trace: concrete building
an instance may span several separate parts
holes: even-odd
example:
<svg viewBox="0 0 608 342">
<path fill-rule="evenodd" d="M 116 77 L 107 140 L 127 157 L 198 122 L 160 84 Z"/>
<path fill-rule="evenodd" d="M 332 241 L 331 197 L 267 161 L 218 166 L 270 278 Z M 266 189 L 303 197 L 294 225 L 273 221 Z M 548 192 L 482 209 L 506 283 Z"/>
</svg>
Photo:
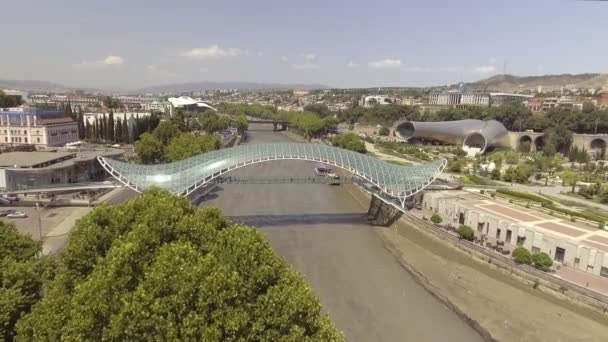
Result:
<svg viewBox="0 0 608 342">
<path fill-rule="evenodd" d="M 0 191 L 15 191 L 43 187 L 56 184 L 63 184 L 103 180 L 106 176 L 105 171 L 97 160 L 97 156 L 102 156 L 114 158 L 122 157 L 123 151 L 118 149 L 113 149 L 70 151 L 66 150 L 47 152 L 38 151 L 34 152 L 12 152 L 0 154 Z"/>
<path fill-rule="evenodd" d="M 490 104 L 490 96 L 487 94 L 475 94 L 471 93 L 471 94 L 466 93 L 461 95 L 460 102 L 461 105 L 485 106 L 489 106 Z"/>
<path fill-rule="evenodd" d="M 73 111 L 84 110 L 88 108 L 101 107 L 101 99 L 96 96 L 79 96 L 57 95 L 52 95 L 52 96 L 41 94 L 36 94 L 29 97 L 31 104 L 36 105 L 42 105 L 54 107 L 58 108 L 60 107 L 64 107 L 69 104 Z"/>
<path fill-rule="evenodd" d="M 533 97 L 532 95 L 528 95 L 511 93 L 489 93 L 491 104 L 493 106 L 499 106 L 503 104 L 505 102 L 522 102 Z"/>
<path fill-rule="evenodd" d="M 42 147 L 49 146 L 62 146 L 68 143 L 78 141 L 78 124 L 62 110 L 42 110 L 34 108 L 19 107 L 17 108 L 4 108 L 0 109 L 0 144 L 7 145 L 33 145 Z"/>
<path fill-rule="evenodd" d="M 532 97 L 534 98 L 530 98 L 525 101 L 524 100 L 524 105 L 532 111 L 534 112 L 538 112 L 542 110 L 543 100 L 544 99 L 540 98 Z"/>
<path fill-rule="evenodd" d="M 483 237 L 486 242 L 492 245 L 504 244 L 503 249 L 509 251 L 519 246 L 524 247 L 532 252 L 543 252 L 548 254 L 556 263 L 599 276 L 608 277 L 608 231 L 600 230 L 592 225 L 578 222 L 573 222 L 542 212 L 525 208 L 500 200 L 496 200 L 462 191 L 441 191 L 439 192 L 427 192 L 423 198 L 423 207 L 442 216 L 449 224 L 456 227 L 461 224 L 469 225 L 474 231 L 477 238 Z"/>
<path fill-rule="evenodd" d="M 442 105 L 451 106 L 460 105 L 461 99 L 462 94 L 457 92 L 452 92 L 450 93 L 433 93 L 429 95 L 429 104 L 436 105 Z"/>
<path fill-rule="evenodd" d="M 373 107 L 378 104 L 382 105 L 393 104 L 401 104 L 401 99 L 395 97 L 391 97 L 383 95 L 371 95 L 367 96 L 362 96 L 360 101 L 359 102 L 360 105 L 367 108 L 372 107 Z"/>
</svg>

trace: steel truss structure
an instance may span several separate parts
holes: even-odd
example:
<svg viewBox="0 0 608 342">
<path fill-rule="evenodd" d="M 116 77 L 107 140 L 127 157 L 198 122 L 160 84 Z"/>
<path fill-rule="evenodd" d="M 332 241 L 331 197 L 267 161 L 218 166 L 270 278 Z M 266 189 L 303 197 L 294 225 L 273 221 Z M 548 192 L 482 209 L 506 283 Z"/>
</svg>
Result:
<svg viewBox="0 0 608 342">
<path fill-rule="evenodd" d="M 209 152 L 178 162 L 154 165 L 145 165 L 129 163 L 98 156 L 99 163 L 117 180 L 138 192 L 153 186 L 163 188 L 181 195 L 187 195 L 224 174 L 249 165 L 278 160 L 296 160 L 320 162 L 346 170 L 378 187 L 384 193 L 399 200 L 403 208 L 407 198 L 419 192 L 434 181 L 447 165 L 447 161 L 443 159 L 425 164 L 413 166 L 401 166 L 388 163 L 360 153 L 322 144 L 298 143 L 270 143 L 268 144 L 248 144 Z"/>
</svg>

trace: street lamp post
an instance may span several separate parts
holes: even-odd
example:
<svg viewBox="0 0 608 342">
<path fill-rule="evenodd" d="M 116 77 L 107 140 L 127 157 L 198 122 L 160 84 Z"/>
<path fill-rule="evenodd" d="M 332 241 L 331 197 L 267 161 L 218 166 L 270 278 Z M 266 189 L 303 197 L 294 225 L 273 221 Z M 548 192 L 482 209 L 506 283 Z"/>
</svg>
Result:
<svg viewBox="0 0 608 342">
<path fill-rule="evenodd" d="M 42 233 L 41 220 L 40 207 L 39 202 L 36 202 L 36 207 L 38 219 L 38 224 L 39 236 L 39 240 L 42 241 Z"/>
</svg>

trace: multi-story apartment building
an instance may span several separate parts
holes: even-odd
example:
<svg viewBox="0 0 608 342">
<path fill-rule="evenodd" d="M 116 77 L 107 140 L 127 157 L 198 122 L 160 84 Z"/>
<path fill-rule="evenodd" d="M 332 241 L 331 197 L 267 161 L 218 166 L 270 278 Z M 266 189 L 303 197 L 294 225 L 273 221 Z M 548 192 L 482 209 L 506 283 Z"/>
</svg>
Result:
<svg viewBox="0 0 608 342">
<path fill-rule="evenodd" d="M 62 110 L 42 110 L 33 108 L 21 107 L 16 108 L 0 108 L 0 144 L 7 145 L 25 145 L 48 146 L 61 146 L 67 143 L 78 141 L 78 124 Z"/>
<path fill-rule="evenodd" d="M 33 105 L 45 105 L 60 108 L 62 108 L 69 104 L 73 111 L 84 110 L 88 108 L 97 107 L 101 107 L 101 102 L 99 97 L 93 96 L 78 96 L 56 95 L 51 96 L 47 95 L 39 94 L 30 96 L 30 100 Z"/>
</svg>

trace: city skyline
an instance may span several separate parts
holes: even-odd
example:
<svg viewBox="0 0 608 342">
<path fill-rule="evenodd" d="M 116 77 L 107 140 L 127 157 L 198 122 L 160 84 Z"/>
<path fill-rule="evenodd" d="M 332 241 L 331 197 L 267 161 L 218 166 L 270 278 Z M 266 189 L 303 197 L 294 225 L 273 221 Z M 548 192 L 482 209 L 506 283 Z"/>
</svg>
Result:
<svg viewBox="0 0 608 342">
<path fill-rule="evenodd" d="M 337 87 L 430 86 L 477 80 L 502 73 L 505 63 L 507 73 L 521 75 L 576 73 L 606 73 L 608 65 L 601 57 L 605 49 L 599 33 L 608 28 L 602 17 L 607 5 L 601 2 L 555 2 L 546 0 L 492 4 L 476 0 L 458 2 L 436 1 L 432 3 L 384 1 L 370 8 L 368 3 L 337 1 L 327 4 L 316 1 L 294 4 L 270 0 L 262 5 L 239 1 L 205 4 L 193 1 L 181 1 L 177 4 L 154 1 L 109 1 L 88 4 L 67 0 L 60 6 L 32 1 L 14 2 L 3 5 L 6 11 L 5 26 L 17 28 L 14 34 L 4 36 L 8 49 L 0 66 L 0 79 L 44 80 L 79 87 L 111 87 L 127 89 L 166 84 L 201 81 L 275 83 L 311 83 Z"/>
</svg>

